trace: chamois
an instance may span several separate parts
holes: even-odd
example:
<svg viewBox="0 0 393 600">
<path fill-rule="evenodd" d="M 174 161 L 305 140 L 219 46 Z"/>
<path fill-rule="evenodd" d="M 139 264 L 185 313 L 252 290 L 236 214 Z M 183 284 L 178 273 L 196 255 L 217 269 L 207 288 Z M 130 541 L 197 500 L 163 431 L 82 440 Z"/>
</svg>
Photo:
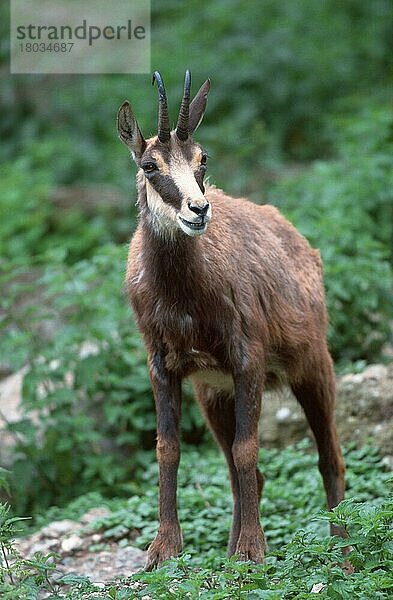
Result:
<svg viewBox="0 0 393 600">
<path fill-rule="evenodd" d="M 245 198 L 235 199 L 213 186 L 204 183 L 208 155 L 191 137 L 203 119 L 211 80 L 206 80 L 190 104 L 191 74 L 187 71 L 176 129 L 171 132 L 165 88 L 160 73 L 156 71 L 153 76 L 159 95 L 158 135 L 145 140 L 127 100 L 119 109 L 117 123 L 119 137 L 129 148 L 138 168 L 137 179 L 139 222 L 130 246 L 126 279 L 127 290 L 148 354 L 148 364 L 157 415 L 157 457 L 159 465 L 160 521 L 158 533 L 148 549 L 147 570 L 182 551 L 182 538 L 176 504 L 178 467 L 180 458 L 179 423 L 181 408 L 181 386 L 183 378 L 189 378 L 194 386 L 196 398 L 213 433 L 227 460 L 233 497 L 233 521 L 227 553 L 261 563 L 265 550 L 264 532 L 260 524 L 259 506 L 264 478 L 258 467 L 258 428 L 263 390 L 286 382 L 303 408 L 317 443 L 320 469 L 330 510 L 344 498 L 344 465 L 334 421 L 335 377 L 326 341 L 327 315 L 325 305 L 320 256 L 274 206 L 253 204 Z M 333 524 L 330 532 L 345 537 L 345 530 Z"/>
</svg>

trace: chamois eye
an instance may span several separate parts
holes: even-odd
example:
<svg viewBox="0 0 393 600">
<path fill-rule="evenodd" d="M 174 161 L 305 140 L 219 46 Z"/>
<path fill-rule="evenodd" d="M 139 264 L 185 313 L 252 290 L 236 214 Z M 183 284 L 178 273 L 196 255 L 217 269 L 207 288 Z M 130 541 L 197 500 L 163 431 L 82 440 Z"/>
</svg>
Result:
<svg viewBox="0 0 393 600">
<path fill-rule="evenodd" d="M 207 154 L 203 154 L 201 158 L 201 165 L 204 166 L 207 164 Z"/>
<path fill-rule="evenodd" d="M 142 167 L 145 173 L 151 173 L 157 170 L 158 168 L 156 164 L 152 162 L 149 162 L 142 165 Z"/>
</svg>

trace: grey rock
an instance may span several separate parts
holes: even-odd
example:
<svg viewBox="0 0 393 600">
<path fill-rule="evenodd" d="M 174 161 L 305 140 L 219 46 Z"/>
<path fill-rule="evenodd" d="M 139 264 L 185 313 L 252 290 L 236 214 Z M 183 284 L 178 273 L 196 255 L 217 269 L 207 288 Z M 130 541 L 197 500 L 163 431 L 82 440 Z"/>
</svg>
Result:
<svg viewBox="0 0 393 600">
<path fill-rule="evenodd" d="M 80 522 L 84 525 L 88 525 L 94 521 L 99 518 L 102 518 L 109 515 L 110 513 L 109 509 L 105 507 L 96 507 L 98 508 L 93 508 L 88 511 L 81 517 Z"/>
<path fill-rule="evenodd" d="M 83 548 L 84 542 L 82 538 L 75 534 L 72 535 L 62 540 L 60 548 L 61 548 L 62 552 L 67 553 L 74 553 Z"/>
<path fill-rule="evenodd" d="M 370 365 L 362 373 L 354 374 L 347 374 L 337 379 L 336 419 L 341 442 L 354 441 L 360 445 L 371 438 L 384 456 L 393 458 L 393 363 L 386 365 Z M 261 444 L 269 447 L 284 447 L 307 436 L 311 437 L 311 433 L 301 408 L 288 390 L 284 394 L 272 393 L 264 395 L 260 430 Z"/>
<path fill-rule="evenodd" d="M 97 583 L 105 583 L 121 577 L 126 577 L 138 571 L 144 566 L 146 559 L 146 553 L 139 549 L 131 546 L 120 548 L 116 545 L 112 544 L 109 550 L 105 550 L 95 553 L 86 553 L 76 556 L 68 557 L 59 564 L 59 569 L 62 574 L 69 573 L 75 573 L 89 577 L 92 582 Z"/>
<path fill-rule="evenodd" d="M 41 529 L 41 537 L 46 538 L 59 538 L 71 533 L 80 528 L 80 524 L 78 522 L 67 519 L 62 520 L 53 522 Z"/>
<path fill-rule="evenodd" d="M 105 583 L 121 577 L 125 577 L 139 570 L 144 566 L 146 559 L 146 553 L 130 545 L 121 545 L 112 539 L 106 539 L 103 534 L 96 532 L 90 533 L 87 526 L 95 519 L 107 515 L 109 511 L 104 507 L 98 507 L 88 511 L 82 518 L 80 522 L 69 520 L 56 521 L 27 537 L 16 542 L 17 549 L 23 557 L 30 557 L 37 551 L 44 553 L 55 552 L 61 557 L 56 562 L 56 570 L 53 576 L 53 581 L 58 581 L 63 575 L 73 573 L 86 576 L 94 583 Z M 104 548 L 97 551 L 90 551 L 91 546 L 98 543 L 105 544 Z"/>
</svg>

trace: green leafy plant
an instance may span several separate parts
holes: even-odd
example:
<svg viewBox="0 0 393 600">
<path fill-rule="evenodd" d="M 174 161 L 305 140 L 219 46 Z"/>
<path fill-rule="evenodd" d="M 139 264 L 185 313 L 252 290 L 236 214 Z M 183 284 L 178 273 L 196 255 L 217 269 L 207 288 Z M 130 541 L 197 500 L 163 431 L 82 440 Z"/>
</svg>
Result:
<svg viewBox="0 0 393 600">
<path fill-rule="evenodd" d="M 45 167 L 48 159 L 55 151 L 50 145 L 45 154 L 45 144 L 40 143 L 40 151 L 44 154 L 37 164 L 34 156 L 35 146 L 30 147 L 30 153 L 11 162 L 5 163 L 0 167 L 0 192 L 2 200 L 0 207 L 0 272 L 11 263 L 26 266 L 41 256 L 40 261 L 50 263 L 55 257 L 62 256 L 68 264 L 80 259 L 89 257 L 96 248 L 107 243 L 124 239 L 123 223 L 127 212 L 127 201 L 125 196 L 124 205 L 117 212 L 109 205 L 110 195 L 107 206 L 97 202 L 93 210 L 86 214 L 86 208 L 78 204 L 78 194 L 87 193 L 90 187 L 75 188 L 68 191 L 68 195 L 75 197 L 70 206 L 63 208 L 55 199 L 55 180 L 52 173 Z"/>
<path fill-rule="evenodd" d="M 135 198 L 133 168 L 115 133 L 115 111 L 128 92 L 143 131 L 149 136 L 157 115 L 156 97 L 145 76 L 56 77 L 4 75 L 0 103 L 1 165 L 0 247 L 1 323 L 0 367 L 3 373 L 26 367 L 20 419 L 4 426 L 15 442 L 6 460 L 14 472 L 9 484 L 17 512 L 24 513 L 55 503 L 63 504 L 87 491 L 132 494 L 140 489 L 140 476 L 151 460 L 155 434 L 155 418 L 143 347 L 122 291 L 126 250 L 117 244 L 129 238 L 137 211 L 129 206 Z M 190 66 L 195 84 L 209 76 L 213 77 L 208 111 L 197 138 L 210 152 L 212 180 L 232 194 L 250 195 L 256 201 L 274 201 L 322 253 L 325 267 L 328 306 L 331 317 L 330 344 L 338 365 L 347 369 L 381 359 L 384 344 L 391 339 L 392 175 L 392 110 L 387 100 L 391 81 L 389 0 L 374 2 L 332 0 L 322 7 L 306 0 L 280 4 L 267 1 L 219 0 L 201 10 L 197 0 L 182 4 L 174 0 L 157 0 L 152 8 L 154 27 L 152 58 L 165 76 L 171 113 L 178 101 L 184 67 Z M 75 185 L 100 188 L 104 183 L 117 187 L 126 199 L 115 215 L 109 201 L 93 203 L 88 214 L 74 197 Z M 187 388 L 182 428 L 187 443 L 199 444 L 207 439 L 202 420 Z M 3 67 L 8 60 L 8 4 L 0 4 L 0 60 Z M 74 201 L 63 211 L 53 199 L 61 186 L 68 191 Z M 188 66 L 177 48 L 187 44 Z"/>
<path fill-rule="evenodd" d="M 31 510 L 37 501 L 41 506 L 64 502 L 92 488 L 108 492 L 122 486 L 145 465 L 155 441 L 155 413 L 146 366 L 146 355 L 126 301 L 121 292 L 126 253 L 124 247 L 108 246 L 90 258 L 70 266 L 59 259 L 40 271 L 37 280 L 10 283 L 8 296 L 3 299 L 5 336 L 2 345 L 4 359 L 12 361 L 14 366 L 29 365 L 23 384 L 23 414 L 20 420 L 6 426 L 15 439 L 12 484 L 18 511 Z M 186 433 L 197 431 L 202 419 L 192 406 L 185 406 L 184 429 Z M 20 306 L 17 300 L 21 290 L 27 295 L 36 293 L 38 286 L 42 301 Z M 3 278 L 16 276 L 14 269 Z"/>
<path fill-rule="evenodd" d="M 273 539 L 269 538 L 269 551 L 263 566 L 237 562 L 235 557 L 223 561 L 224 545 L 224 531 L 228 521 L 213 508 L 221 506 L 219 498 L 224 499 L 222 507 L 229 517 L 229 508 L 225 501 L 224 476 L 221 481 L 214 457 L 186 456 L 187 466 L 183 474 L 194 488 L 194 495 L 185 493 L 183 478 L 180 488 L 184 537 L 191 553 L 170 561 L 151 573 L 142 573 L 132 576 L 128 589 L 126 582 L 118 586 L 119 591 L 130 594 L 130 598 L 150 597 L 167 599 L 176 598 L 261 598 L 279 600 L 294 598 L 313 598 L 316 591 L 324 598 L 389 599 L 393 586 L 392 568 L 393 564 L 392 540 L 393 496 L 388 492 L 389 478 L 372 447 L 347 451 L 346 456 L 352 486 L 351 492 L 369 499 L 360 501 L 355 497 L 344 501 L 332 512 L 318 512 L 317 505 L 322 499 L 322 494 L 307 505 L 302 501 L 303 517 L 297 510 L 305 493 L 309 498 L 315 488 L 315 463 L 311 470 L 310 481 L 306 476 L 315 460 L 314 455 L 305 453 L 301 445 L 296 448 L 288 448 L 280 454 L 275 452 L 262 453 L 261 460 L 269 465 L 269 473 L 277 477 L 266 490 L 262 510 L 268 536 L 273 523 L 281 519 L 288 528 L 284 514 L 292 524 L 288 531 Z M 131 500 L 125 510 L 121 509 L 96 522 L 95 527 L 112 527 L 117 518 L 124 524 L 143 526 L 142 512 L 149 518 L 146 508 L 152 502 L 148 494 L 139 513 L 137 502 Z M 305 511 L 311 518 L 311 523 L 326 521 L 343 524 L 349 534 L 349 540 L 328 537 L 321 529 L 304 531 Z M 199 496 L 195 484 L 202 476 L 191 469 L 194 459 L 199 468 L 199 473 L 206 470 L 203 501 L 212 503 L 205 512 L 203 506 L 196 507 L 195 496 Z M 356 569 L 352 574 L 342 569 L 342 547 L 350 544 L 353 548 L 347 558 Z M 271 493 L 281 485 L 285 486 L 277 496 L 288 501 L 285 512 L 280 511 L 280 504 L 273 509 L 274 498 Z M 376 491 L 382 495 L 373 497 L 362 476 L 365 472 L 376 485 Z M 288 477 L 288 470 L 303 478 L 303 487 Z M 222 532 L 221 547 L 213 547 L 217 542 L 217 528 Z M 216 486 L 221 487 L 221 494 L 213 492 Z M 135 592 L 135 581 L 142 586 Z M 379 477 L 374 469 L 378 463 Z M 187 518 L 193 522 L 188 529 Z M 287 477 L 286 486 L 281 477 Z M 358 464 L 362 457 L 365 463 Z M 212 519 L 207 515 L 213 511 Z M 139 543 L 145 538 L 142 534 Z"/>
<path fill-rule="evenodd" d="M 31 598 L 41 590 L 51 592 L 55 592 L 55 586 L 49 577 L 55 568 L 55 561 L 56 556 L 53 552 L 45 555 L 37 551 L 30 559 L 22 557 L 15 546 L 14 539 L 21 531 L 16 528 L 16 524 L 27 519 L 24 517 L 15 517 L 9 516 L 10 512 L 10 505 L 3 503 L 0 506 L 0 589 L 1 597 L 5 599 L 15 599 L 16 595 L 21 600 Z"/>
<path fill-rule="evenodd" d="M 270 200 L 278 205 L 298 227 L 314 247 L 320 248 L 324 264 L 327 302 L 331 320 L 330 341 L 334 357 L 342 362 L 360 360 L 372 361 L 379 355 L 383 344 L 391 337 L 392 304 L 390 300 L 393 290 L 392 258 L 393 220 L 393 113 L 390 107 L 382 105 L 360 109 L 357 116 L 338 118 L 335 126 L 331 124 L 332 136 L 337 134 L 336 145 L 341 158 L 334 161 L 316 163 L 308 170 L 296 177 L 280 182 L 270 196 Z"/>
<path fill-rule="evenodd" d="M 12 557 L 7 567 L 3 567 L 0 591 L 4 598 L 26 600 L 45 590 L 53 598 L 109 600 L 127 600 L 150 597 L 156 599 L 200 598 L 213 599 L 243 598 L 277 600 L 315 598 L 316 589 L 322 598 L 371 600 L 375 598 L 389 600 L 393 587 L 393 562 L 392 541 L 393 496 L 389 491 L 392 480 L 376 450 L 370 446 L 359 449 L 349 448 L 345 453 L 348 477 L 348 498 L 331 512 L 319 510 L 323 503 L 322 485 L 316 467 L 317 458 L 307 441 L 283 450 L 261 451 L 260 461 L 267 477 L 262 508 L 262 517 L 268 536 L 269 548 L 264 565 L 237 562 L 236 557 L 224 559 L 231 509 L 230 495 L 223 459 L 214 451 L 185 451 L 181 465 L 179 492 L 180 512 L 187 554 L 167 562 L 151 573 L 143 572 L 99 588 L 85 577 L 68 574 L 53 582 L 51 575 L 56 567 L 56 556 L 35 555 L 31 560 L 20 557 L 13 546 L 16 519 L 8 524 L 8 510 L 1 512 L 0 535 L 7 545 Z M 46 522 L 52 518 L 64 518 L 104 502 L 110 511 L 108 515 L 97 519 L 88 525 L 89 531 L 100 530 L 104 540 L 115 538 L 125 545 L 131 541 L 144 548 L 151 539 L 157 524 L 157 470 L 152 465 L 144 474 L 139 493 L 128 499 L 114 498 L 105 501 L 97 494 L 80 498 L 65 509 L 52 509 L 41 517 Z M 340 523 L 349 533 L 349 540 L 327 536 L 325 522 Z M 342 547 L 350 544 L 352 549 L 347 558 L 356 569 L 352 574 L 342 569 Z"/>
</svg>

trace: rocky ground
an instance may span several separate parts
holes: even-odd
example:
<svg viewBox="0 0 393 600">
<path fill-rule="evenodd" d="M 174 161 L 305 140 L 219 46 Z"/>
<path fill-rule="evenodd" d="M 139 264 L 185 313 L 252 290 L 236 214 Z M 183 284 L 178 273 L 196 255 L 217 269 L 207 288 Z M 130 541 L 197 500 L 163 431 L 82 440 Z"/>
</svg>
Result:
<svg viewBox="0 0 393 600">
<path fill-rule="evenodd" d="M 106 538 L 104 532 L 100 533 L 90 527 L 92 522 L 99 517 L 105 516 L 107 509 L 97 508 L 89 511 L 78 521 L 66 520 L 54 522 L 28 537 L 18 542 L 19 551 L 26 557 L 37 551 L 45 553 L 54 552 L 60 555 L 56 577 L 68 573 L 75 573 L 87 576 L 95 583 L 103 584 L 116 578 L 127 576 L 140 569 L 144 565 L 146 553 L 132 546 L 132 533 L 129 539 L 114 540 Z M 337 388 L 337 421 L 341 440 L 344 442 L 352 440 L 360 444 L 370 439 L 378 446 L 385 457 L 386 462 L 393 470 L 393 363 L 389 365 L 372 365 L 359 374 L 349 374 L 339 378 Z M 284 395 L 275 394 L 264 397 L 264 406 L 261 424 L 262 445 L 281 447 L 301 439 L 309 434 L 309 429 L 301 410 L 292 396 L 288 394 Z M 19 373 L 3 380 L 0 384 L 0 418 L 9 421 L 18 420 L 19 416 L 18 408 L 23 373 Z"/>
<path fill-rule="evenodd" d="M 377 446 L 386 458 L 387 463 L 393 466 L 393 363 L 386 365 L 370 365 L 360 374 L 348 374 L 338 378 L 337 385 L 336 419 L 341 441 L 346 442 L 353 441 L 360 444 L 370 440 Z M 282 394 L 274 393 L 264 397 L 262 418 L 260 427 L 262 444 L 273 447 L 284 447 L 311 434 L 303 413 L 295 399 L 289 392 Z"/>
<path fill-rule="evenodd" d="M 77 521 L 67 519 L 53 522 L 31 535 L 17 541 L 17 549 L 23 557 L 30 557 L 36 552 L 40 552 L 46 555 L 52 551 L 61 557 L 56 563 L 57 567 L 53 577 L 54 580 L 71 573 L 86 576 L 94 583 L 100 585 L 120 577 L 126 577 L 139 570 L 145 565 L 146 553 L 131 545 L 131 540 L 122 537 L 121 541 L 112 538 L 108 540 L 103 532 L 92 531 L 91 526 L 93 521 L 110 513 L 105 507 L 90 509 Z"/>
</svg>

